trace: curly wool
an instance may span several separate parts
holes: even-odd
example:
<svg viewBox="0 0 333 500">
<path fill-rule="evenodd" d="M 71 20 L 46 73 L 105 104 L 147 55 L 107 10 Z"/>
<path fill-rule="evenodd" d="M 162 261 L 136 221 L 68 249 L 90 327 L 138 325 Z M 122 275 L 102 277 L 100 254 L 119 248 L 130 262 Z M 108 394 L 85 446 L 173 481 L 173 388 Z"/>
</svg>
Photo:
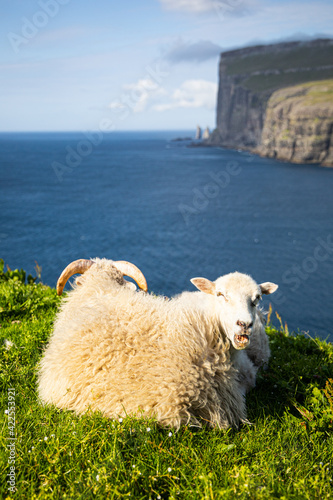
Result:
<svg viewBox="0 0 333 500">
<path fill-rule="evenodd" d="M 39 376 L 39 394 L 41 401 L 80 413 L 97 409 L 110 418 L 116 418 L 132 414 L 139 416 L 154 416 L 161 425 L 178 428 L 187 423 L 199 425 L 202 420 L 209 426 L 224 428 L 237 425 L 246 419 L 245 397 L 238 370 L 231 360 L 230 342 L 217 322 L 198 310 L 173 306 L 175 301 L 130 290 L 125 286 L 121 273 L 112 265 L 112 261 L 96 259 L 95 263 L 80 279 L 80 285 L 76 285 L 63 301 L 55 321 L 54 330 L 40 365 Z"/>
</svg>

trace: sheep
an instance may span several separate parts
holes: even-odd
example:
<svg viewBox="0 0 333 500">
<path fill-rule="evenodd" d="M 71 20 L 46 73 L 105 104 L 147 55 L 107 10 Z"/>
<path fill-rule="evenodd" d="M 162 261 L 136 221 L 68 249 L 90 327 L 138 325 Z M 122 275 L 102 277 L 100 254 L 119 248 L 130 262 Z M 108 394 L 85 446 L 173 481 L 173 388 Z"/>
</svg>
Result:
<svg viewBox="0 0 333 500">
<path fill-rule="evenodd" d="M 257 306 L 262 294 L 270 294 L 277 290 L 278 285 L 268 282 L 258 286 L 250 276 L 236 272 L 221 277 L 212 282 L 204 278 L 195 278 L 190 281 L 198 288 L 199 292 L 185 292 L 178 296 L 182 307 L 198 308 L 215 319 L 216 323 L 220 324 L 230 341 L 230 353 L 232 364 L 238 369 L 243 395 L 255 386 L 256 373 L 260 367 L 266 367 L 270 356 L 270 351 L 268 338 L 265 332 L 265 317 L 263 313 Z"/>
<path fill-rule="evenodd" d="M 147 285 L 143 274 L 132 264 L 97 258 L 91 261 L 80 260 L 69 265 L 58 279 L 57 291 L 61 294 L 67 279 L 75 273 L 82 273 L 62 303 L 56 317 L 53 332 L 40 364 L 38 382 L 40 402 L 81 413 L 98 410 L 110 418 L 119 418 L 130 414 L 145 417 L 155 417 L 161 425 L 178 428 L 183 424 L 212 426 L 224 429 L 246 422 L 245 392 L 254 386 L 256 370 L 269 358 L 269 348 L 263 325 L 263 317 L 257 308 L 257 303 L 263 293 L 273 293 L 278 286 L 270 282 L 257 285 L 253 279 L 241 273 L 231 273 L 212 282 L 204 278 L 195 278 L 191 280 L 199 292 L 186 292 L 171 299 L 147 294 Z M 124 275 L 134 278 L 141 290 L 136 292 L 124 279 Z"/>
</svg>

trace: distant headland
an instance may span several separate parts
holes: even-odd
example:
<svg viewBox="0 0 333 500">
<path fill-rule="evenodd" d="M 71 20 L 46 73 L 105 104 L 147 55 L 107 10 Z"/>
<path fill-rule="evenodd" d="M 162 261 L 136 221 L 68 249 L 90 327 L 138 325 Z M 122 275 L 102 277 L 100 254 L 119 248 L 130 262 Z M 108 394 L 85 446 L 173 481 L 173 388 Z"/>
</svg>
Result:
<svg viewBox="0 0 333 500">
<path fill-rule="evenodd" d="M 318 39 L 313 41 L 291 42 L 255 46 L 221 53 L 220 60 L 216 128 L 207 139 L 202 140 L 203 145 L 215 145 L 238 149 L 250 150 L 261 155 L 297 163 L 319 163 L 326 166 L 333 166 L 333 39 Z"/>
</svg>

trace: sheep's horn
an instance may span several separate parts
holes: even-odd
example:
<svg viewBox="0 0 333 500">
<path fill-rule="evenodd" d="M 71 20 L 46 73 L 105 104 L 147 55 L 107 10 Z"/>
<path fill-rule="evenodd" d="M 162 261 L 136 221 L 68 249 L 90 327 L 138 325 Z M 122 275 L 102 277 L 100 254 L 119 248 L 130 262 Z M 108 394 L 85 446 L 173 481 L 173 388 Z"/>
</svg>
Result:
<svg viewBox="0 0 333 500">
<path fill-rule="evenodd" d="M 114 261 L 113 264 L 122 274 L 131 278 L 135 280 L 139 287 L 141 289 L 146 292 L 147 292 L 148 288 L 146 280 L 143 274 L 138 267 L 131 263 L 126 261 Z"/>
<path fill-rule="evenodd" d="M 93 261 L 85 259 L 80 259 L 75 261 L 74 261 L 67 266 L 64 270 L 60 276 L 58 280 L 56 289 L 58 295 L 61 295 L 68 279 L 75 274 L 78 273 L 82 274 L 90 268 L 94 263 Z"/>
</svg>

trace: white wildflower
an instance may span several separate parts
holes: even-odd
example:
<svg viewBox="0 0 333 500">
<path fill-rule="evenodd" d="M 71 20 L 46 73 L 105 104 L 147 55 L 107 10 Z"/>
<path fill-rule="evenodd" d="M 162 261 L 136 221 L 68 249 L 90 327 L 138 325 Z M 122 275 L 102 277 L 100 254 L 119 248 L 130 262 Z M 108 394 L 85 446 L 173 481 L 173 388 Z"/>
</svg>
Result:
<svg viewBox="0 0 333 500">
<path fill-rule="evenodd" d="M 5 414 L 8 414 L 8 409 L 6 409 L 5 412 Z"/>
<path fill-rule="evenodd" d="M 5 339 L 4 342 L 5 349 L 7 350 L 12 349 L 10 348 L 14 346 L 14 343 L 12 341 Z"/>
<path fill-rule="evenodd" d="M 44 438 L 44 441 L 47 441 L 48 439 L 48 437 L 46 435 Z"/>
<path fill-rule="evenodd" d="M 168 435 L 170 437 L 172 437 L 172 432 L 170 431 Z"/>
<path fill-rule="evenodd" d="M 149 432 L 150 432 L 151 429 L 149 427 L 146 429 L 148 433 Z"/>
<path fill-rule="evenodd" d="M 99 481 L 100 476 L 98 475 L 96 475 L 96 480 Z"/>
<path fill-rule="evenodd" d="M 168 470 L 168 472 L 171 472 L 172 470 L 173 469 L 169 467 Z"/>
<path fill-rule="evenodd" d="M 119 420 L 120 424 L 123 420 L 123 418 L 120 417 Z"/>
</svg>

